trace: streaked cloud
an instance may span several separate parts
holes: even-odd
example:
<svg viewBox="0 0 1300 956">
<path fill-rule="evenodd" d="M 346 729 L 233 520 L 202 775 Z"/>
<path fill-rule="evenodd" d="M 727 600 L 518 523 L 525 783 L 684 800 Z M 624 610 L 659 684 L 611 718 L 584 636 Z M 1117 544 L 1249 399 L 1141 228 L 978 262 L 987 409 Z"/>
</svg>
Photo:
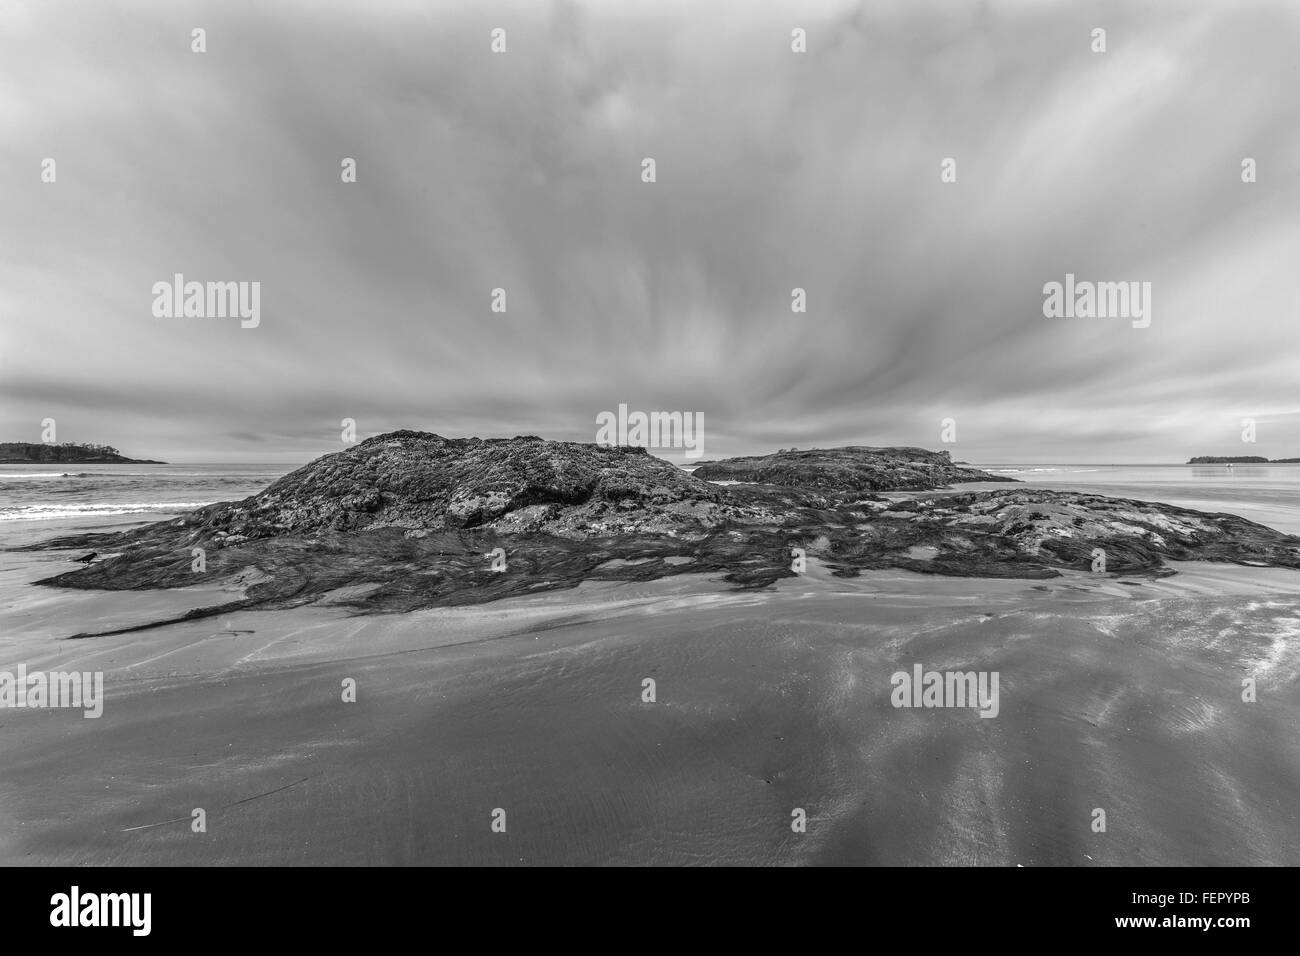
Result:
<svg viewBox="0 0 1300 956">
<path fill-rule="evenodd" d="M 1266 422 L 1249 454 L 1300 456 L 1300 406 L 1295 397 L 1300 195 L 1300 9 L 1291 4 L 841 3 L 370 3 L 43 3 L 7 3 L 0 22 L 0 438 L 37 441 L 42 417 L 57 418 L 62 439 L 108 442 L 143 457 L 301 460 L 338 448 L 339 420 L 355 417 L 361 436 L 403 426 L 460 434 L 594 438 L 596 413 L 619 405 L 703 412 L 709 457 L 799 445 L 938 443 L 941 417 L 958 420 L 957 459 L 1154 461 L 1240 451 L 1240 417 Z M 1041 287 L 1069 272 L 1092 280 L 1151 280 L 1155 313 L 1149 330 L 1116 320 L 1044 319 Z M 150 286 L 178 271 L 193 279 L 261 281 L 262 325 L 152 317 Z M 505 26 L 510 52 L 490 54 L 488 32 Z M 792 27 L 808 29 L 809 53 L 789 53 Z M 339 182 L 342 157 L 358 159 L 359 183 Z M 1258 160 L 1259 183 L 1240 183 L 1241 157 Z M 806 316 L 788 309 L 793 286 L 809 290 Z M 189 52 L 191 27 L 207 28 L 208 53 Z M 939 183 L 939 161 L 957 158 L 958 183 Z M 44 156 L 58 160 L 58 184 L 38 181 Z M 643 156 L 657 159 L 658 183 L 639 182 Z M 1092 27 L 1107 29 L 1108 53 L 1089 51 Z M 507 289 L 508 313 L 488 311 L 495 287 Z"/>
</svg>

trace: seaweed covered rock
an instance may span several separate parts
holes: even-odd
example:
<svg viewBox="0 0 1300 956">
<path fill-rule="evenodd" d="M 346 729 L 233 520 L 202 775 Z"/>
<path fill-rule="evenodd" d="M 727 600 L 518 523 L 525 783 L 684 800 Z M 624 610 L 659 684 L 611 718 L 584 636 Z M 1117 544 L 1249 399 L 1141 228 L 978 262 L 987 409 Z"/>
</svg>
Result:
<svg viewBox="0 0 1300 956">
<path fill-rule="evenodd" d="M 694 471 L 696 477 L 712 481 L 730 481 L 790 486 L 844 495 L 906 490 L 931 490 L 945 487 L 955 482 L 992 481 L 1015 481 L 1009 478 L 954 464 L 948 452 L 936 452 L 910 447 L 847 446 L 833 449 L 784 450 L 768 455 L 727 459 L 702 465 Z"/>
<path fill-rule="evenodd" d="M 534 532 L 577 536 L 647 530 L 670 531 L 674 526 L 718 523 L 728 518 L 723 491 L 638 448 L 549 441 L 530 436 L 507 439 L 445 438 L 432 433 L 404 430 L 373 437 L 352 448 L 320 458 L 271 484 L 265 491 L 238 503 L 214 505 L 177 520 L 177 527 L 200 528 L 222 538 L 243 540 L 322 531 L 370 531 L 389 527 L 424 533 L 477 528 L 513 533 Z"/>
<path fill-rule="evenodd" d="M 939 483 L 992 479 L 983 472 L 954 466 L 946 454 L 911 449 L 837 449 L 713 463 L 706 472 L 749 483 L 714 485 L 644 451 L 522 437 L 510 439 L 449 439 L 425 432 L 397 431 L 316 460 L 243 501 L 210 505 L 176 518 L 117 533 L 80 535 L 47 541 L 36 547 L 92 549 L 102 558 L 37 583 L 61 587 L 125 590 L 215 584 L 240 593 L 240 600 L 190 612 L 189 619 L 246 607 L 276 608 L 318 603 L 348 606 L 360 613 L 473 603 L 576 586 L 586 580 L 637 581 L 695 572 L 713 573 L 734 587 L 759 588 L 791 576 L 794 547 L 842 578 L 885 567 L 956 576 L 1052 578 L 1068 570 L 1095 572 L 1097 548 L 1104 552 L 1107 573 L 1169 574 L 1166 560 L 1208 560 L 1300 569 L 1300 539 L 1229 514 L 1209 514 L 1167 505 L 1015 485 L 1001 489 L 960 492 L 933 490 Z"/>
</svg>

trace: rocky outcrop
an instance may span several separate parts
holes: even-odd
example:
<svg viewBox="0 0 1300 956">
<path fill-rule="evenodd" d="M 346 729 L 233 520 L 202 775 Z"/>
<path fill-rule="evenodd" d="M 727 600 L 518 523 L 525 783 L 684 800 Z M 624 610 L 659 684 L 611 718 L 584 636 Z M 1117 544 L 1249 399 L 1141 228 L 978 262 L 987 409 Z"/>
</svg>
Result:
<svg viewBox="0 0 1300 956">
<path fill-rule="evenodd" d="M 370 612 L 472 603 L 574 586 L 586 580 L 646 580 L 689 572 L 712 572 L 736 587 L 764 587 L 791 575 L 795 547 L 842 577 L 888 567 L 959 576 L 1050 578 L 1065 570 L 1092 571 L 1101 548 L 1107 573 L 1169 573 L 1165 559 L 1225 561 L 1300 569 L 1300 540 L 1235 516 L 1019 485 L 987 491 L 876 494 L 868 488 L 880 484 L 990 479 L 982 473 L 952 465 L 945 454 L 911 449 L 836 449 L 806 453 L 779 453 L 772 467 L 716 462 L 730 474 L 781 480 L 718 486 L 637 449 L 546 441 L 533 437 L 496 440 L 453 439 L 401 430 L 314 461 L 242 502 L 221 503 L 127 532 L 58 538 L 39 547 L 93 549 L 103 559 L 38 583 L 62 587 L 126 590 L 215 583 L 243 591 L 242 601 L 189 613 L 197 618 L 245 607 L 283 607 L 322 602 Z M 203 549 L 202 571 L 195 571 L 195 548 Z M 884 462 L 900 462 L 891 476 Z"/>
<path fill-rule="evenodd" d="M 1164 560 L 1203 560 L 1300 569 L 1300 539 L 1230 514 L 1201 512 L 1169 505 L 1089 494 L 1020 487 L 1011 489 L 925 496 L 891 504 L 878 518 L 907 518 L 922 533 L 918 542 L 936 549 L 929 570 L 966 576 L 987 563 L 1034 566 L 1040 569 L 1092 570 L 1098 548 L 1109 572 L 1170 574 Z"/>
<path fill-rule="evenodd" d="M 285 535 L 398 529 L 412 535 L 478 529 L 504 534 L 538 533 L 580 538 L 603 534 L 668 533 L 680 528 L 711 527 L 740 514 L 727 493 L 638 448 L 546 441 L 532 436 L 509 439 L 447 438 L 424 432 L 400 431 L 371 438 L 352 448 L 321 458 L 282 478 L 257 495 L 235 504 L 219 504 L 191 513 L 173 524 L 225 544 Z"/>
<path fill-rule="evenodd" d="M 730 481 L 781 485 L 816 490 L 820 492 L 851 495 L 865 493 L 904 490 L 928 490 L 946 487 L 955 482 L 990 481 L 1014 481 L 1009 478 L 954 464 L 948 452 L 933 452 L 918 448 L 850 446 L 843 448 L 781 451 L 763 456 L 735 458 L 704 464 L 694 471 L 695 476 L 710 481 Z"/>
</svg>

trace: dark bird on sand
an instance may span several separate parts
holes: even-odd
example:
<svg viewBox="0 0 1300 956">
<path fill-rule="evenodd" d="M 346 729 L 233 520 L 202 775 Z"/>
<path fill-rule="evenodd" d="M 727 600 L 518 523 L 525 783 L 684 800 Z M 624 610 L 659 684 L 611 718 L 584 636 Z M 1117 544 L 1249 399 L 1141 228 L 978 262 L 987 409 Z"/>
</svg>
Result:
<svg viewBox="0 0 1300 956">
<path fill-rule="evenodd" d="M 97 555 L 97 552 L 92 552 L 88 554 L 72 560 L 89 565 L 93 561 Z"/>
</svg>

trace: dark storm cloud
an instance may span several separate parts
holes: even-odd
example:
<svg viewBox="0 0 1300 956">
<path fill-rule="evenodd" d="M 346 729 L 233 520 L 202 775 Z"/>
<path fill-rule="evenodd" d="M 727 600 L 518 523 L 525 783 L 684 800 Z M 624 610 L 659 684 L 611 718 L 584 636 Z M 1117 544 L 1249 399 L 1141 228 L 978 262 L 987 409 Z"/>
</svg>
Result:
<svg viewBox="0 0 1300 956">
<path fill-rule="evenodd" d="M 6 214 L 0 229 L 0 438 L 35 440 L 42 417 L 58 419 L 61 439 L 106 441 L 151 457 L 308 456 L 337 448 L 340 420 L 354 417 L 361 436 L 401 426 L 467 434 L 593 439 L 597 412 L 619 406 L 703 412 L 707 455 L 842 443 L 938 444 L 940 418 L 957 419 L 959 459 L 1152 459 L 1234 450 L 1242 416 L 1261 421 L 1259 454 L 1300 455 L 1294 391 L 1297 133 L 1299 15 L 1286 3 L 1157 7 L 1031 3 L 682 3 L 62 4 L 10 4 L 0 16 L 0 165 Z M 1125 320 L 1044 319 L 1042 285 L 1064 277 L 1153 282 L 1152 327 L 1133 330 Z M 190 279 L 261 281 L 262 323 L 152 317 L 150 286 L 178 271 Z M 487 34 L 506 27 L 510 52 L 493 56 Z M 1260 182 L 1240 183 L 1241 157 L 1258 160 Z M 342 157 L 358 159 L 359 183 L 339 182 Z M 792 27 L 808 29 L 809 53 L 790 53 Z M 809 313 L 791 314 L 790 289 L 807 289 Z M 208 53 L 190 53 L 192 27 L 208 29 Z M 58 160 L 58 183 L 38 182 L 44 156 Z M 958 160 L 958 183 L 939 183 L 942 158 Z M 640 183 L 640 160 L 655 157 L 659 182 Z M 507 289 L 509 312 L 489 312 L 490 291 Z M 1107 29 L 1108 53 L 1092 54 L 1090 31 Z"/>
</svg>

